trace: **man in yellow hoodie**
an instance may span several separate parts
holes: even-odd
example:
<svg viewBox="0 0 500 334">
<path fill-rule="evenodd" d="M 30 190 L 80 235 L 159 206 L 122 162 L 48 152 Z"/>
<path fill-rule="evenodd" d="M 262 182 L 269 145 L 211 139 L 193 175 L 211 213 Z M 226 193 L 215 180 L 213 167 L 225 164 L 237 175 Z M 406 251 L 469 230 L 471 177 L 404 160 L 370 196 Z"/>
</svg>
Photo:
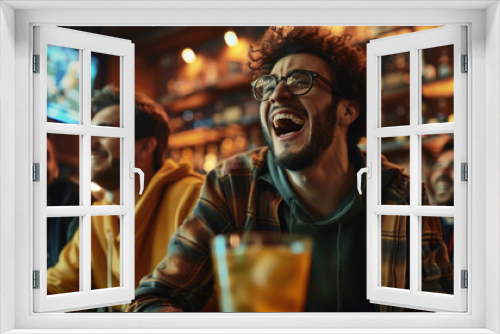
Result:
<svg viewBox="0 0 500 334">
<path fill-rule="evenodd" d="M 169 239 L 175 230 L 190 213 L 196 203 L 204 178 L 195 172 L 190 164 L 184 162 L 176 163 L 171 159 L 166 159 L 169 131 L 167 114 L 162 107 L 144 95 L 136 94 L 135 101 L 135 166 L 144 171 L 144 194 L 139 196 L 139 184 L 135 188 L 135 281 L 136 287 L 142 277 L 152 272 L 165 255 Z M 99 289 L 120 286 L 120 219 L 116 216 L 92 216 L 91 243 L 92 289 Z M 103 199 L 93 203 L 93 205 L 107 205 L 120 204 L 120 138 L 92 137 L 91 146 L 91 170 L 92 180 L 104 189 L 105 194 Z M 47 290 L 49 294 L 54 294 L 79 291 L 79 230 L 61 252 L 57 264 L 47 271 Z M 101 126 L 120 126 L 120 92 L 113 86 L 107 86 L 92 99 L 92 125 Z M 121 310 L 118 305 L 114 310 Z"/>
</svg>

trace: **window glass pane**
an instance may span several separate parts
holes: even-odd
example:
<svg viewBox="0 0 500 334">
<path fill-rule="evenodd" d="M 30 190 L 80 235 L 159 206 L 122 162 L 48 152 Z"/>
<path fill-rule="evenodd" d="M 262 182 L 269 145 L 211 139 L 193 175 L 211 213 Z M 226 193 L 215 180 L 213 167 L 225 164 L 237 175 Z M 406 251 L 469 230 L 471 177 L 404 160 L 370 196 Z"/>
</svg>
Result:
<svg viewBox="0 0 500 334">
<path fill-rule="evenodd" d="M 80 220 L 79 217 L 49 217 L 47 220 L 47 268 L 51 268 L 58 262 L 59 256 L 64 247 L 69 243 L 78 229 Z"/>
<path fill-rule="evenodd" d="M 80 217 L 52 217 L 47 219 L 47 295 L 75 292 L 80 291 L 80 274 L 79 270 L 80 262 L 80 251 L 79 242 L 75 242 L 74 238 L 79 238 L 78 230 L 80 221 Z M 74 270 L 70 269 L 77 268 Z"/>
<path fill-rule="evenodd" d="M 454 206 L 454 134 L 442 134 L 436 135 L 422 136 L 422 181 L 426 183 L 427 192 L 430 205 L 447 206 Z"/>
<path fill-rule="evenodd" d="M 396 54 L 383 56 L 382 55 L 381 60 L 381 127 L 409 125 L 410 123 L 409 111 L 410 95 L 410 52 Z"/>
<path fill-rule="evenodd" d="M 394 216 L 384 215 L 380 216 L 381 224 L 381 286 L 404 289 L 409 289 L 410 271 L 410 216 Z M 394 270 L 394 257 L 398 257 L 398 262 L 402 265 L 406 265 L 406 270 Z"/>
<path fill-rule="evenodd" d="M 92 287 L 93 290 L 117 287 L 120 286 L 120 216 L 92 216 L 91 231 Z"/>
<path fill-rule="evenodd" d="M 421 217 L 422 225 L 422 291 L 451 294 L 453 294 L 453 268 L 451 263 L 449 254 L 453 257 L 453 239 L 454 235 L 453 222 L 453 218 L 447 217 Z"/>
<path fill-rule="evenodd" d="M 47 45 L 47 121 L 72 124 L 80 124 L 80 54 L 80 50 L 58 46 Z"/>
<path fill-rule="evenodd" d="M 75 135 L 47 134 L 47 206 L 76 206 L 80 205 L 79 196 L 79 173 L 80 169 L 79 165 L 80 161 L 79 148 L 79 136 Z"/>
<path fill-rule="evenodd" d="M 454 118 L 454 84 L 453 45 L 449 45 L 421 50 L 421 60 L 422 64 L 421 68 L 422 88 L 422 115 L 421 124 L 432 123 L 453 122 Z"/>
<path fill-rule="evenodd" d="M 120 175 L 121 165 L 120 159 L 121 153 L 121 138 L 101 137 L 95 136 L 91 138 L 91 177 L 92 201 L 94 205 L 120 205 L 121 201 L 120 194 L 120 185 L 121 179 Z"/>
<path fill-rule="evenodd" d="M 120 58 L 121 57 L 93 52 L 91 54 L 91 70 L 92 76 L 91 81 L 92 101 L 92 114 L 94 119 L 101 112 L 106 115 L 99 117 L 98 121 L 92 121 L 92 125 L 117 127 L 121 127 L 120 106 L 120 96 L 118 92 L 120 85 Z M 116 94 L 111 93 L 116 92 Z"/>
<path fill-rule="evenodd" d="M 403 168 L 403 174 L 410 175 L 410 136 L 401 136 L 399 137 L 390 137 L 381 139 L 381 152 L 384 157 L 393 164 L 397 164 Z M 392 174 L 385 172 L 384 162 L 382 160 L 382 165 L 380 169 L 382 174 L 382 180 L 381 195 L 383 199 L 384 197 L 385 185 L 389 184 L 389 179 Z"/>
</svg>

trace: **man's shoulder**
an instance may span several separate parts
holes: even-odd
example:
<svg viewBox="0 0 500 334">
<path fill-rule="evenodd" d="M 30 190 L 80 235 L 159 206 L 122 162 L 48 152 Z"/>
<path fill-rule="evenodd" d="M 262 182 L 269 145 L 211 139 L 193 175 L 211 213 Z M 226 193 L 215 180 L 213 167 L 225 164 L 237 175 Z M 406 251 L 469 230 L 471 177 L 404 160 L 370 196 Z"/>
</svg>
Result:
<svg viewBox="0 0 500 334">
<path fill-rule="evenodd" d="M 266 147 L 262 147 L 253 150 L 238 154 L 227 159 L 222 161 L 215 167 L 213 172 L 216 173 L 217 177 L 226 177 L 230 175 L 250 175 L 248 174 L 256 175 L 260 173 L 254 174 L 254 170 L 262 170 L 268 167 L 266 163 L 268 148 Z"/>
<path fill-rule="evenodd" d="M 203 175 L 195 171 L 192 164 L 188 161 L 182 160 L 180 162 L 176 162 L 169 158 L 163 164 L 162 168 L 158 171 L 156 173 L 153 178 L 157 183 L 189 183 L 187 184 L 196 183 L 202 183 L 204 179 Z"/>
</svg>

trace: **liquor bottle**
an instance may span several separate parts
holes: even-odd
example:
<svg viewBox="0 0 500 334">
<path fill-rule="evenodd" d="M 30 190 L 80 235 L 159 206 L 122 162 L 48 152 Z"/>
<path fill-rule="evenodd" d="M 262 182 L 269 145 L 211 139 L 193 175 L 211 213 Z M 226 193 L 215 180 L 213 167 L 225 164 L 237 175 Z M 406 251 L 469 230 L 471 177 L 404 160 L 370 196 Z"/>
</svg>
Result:
<svg viewBox="0 0 500 334">
<path fill-rule="evenodd" d="M 438 60 L 437 72 L 438 78 L 444 78 L 448 77 L 452 75 L 452 69 L 450 63 L 450 59 L 445 49 L 441 49 L 441 55 Z"/>
</svg>

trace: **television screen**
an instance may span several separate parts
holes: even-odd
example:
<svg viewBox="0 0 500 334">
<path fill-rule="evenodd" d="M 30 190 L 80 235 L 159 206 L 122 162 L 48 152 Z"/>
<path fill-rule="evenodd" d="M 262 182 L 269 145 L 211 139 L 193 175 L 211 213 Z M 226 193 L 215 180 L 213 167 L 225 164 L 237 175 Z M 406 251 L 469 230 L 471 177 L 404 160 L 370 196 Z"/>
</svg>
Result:
<svg viewBox="0 0 500 334">
<path fill-rule="evenodd" d="M 48 45 L 47 48 L 47 117 L 49 122 L 58 122 L 70 124 L 80 124 L 79 108 L 80 102 L 80 72 L 81 68 L 80 61 L 80 51 L 77 49 Z M 97 74 L 99 61 L 96 57 L 92 57 L 91 62 L 91 91 L 93 91 L 95 78 Z"/>
</svg>

